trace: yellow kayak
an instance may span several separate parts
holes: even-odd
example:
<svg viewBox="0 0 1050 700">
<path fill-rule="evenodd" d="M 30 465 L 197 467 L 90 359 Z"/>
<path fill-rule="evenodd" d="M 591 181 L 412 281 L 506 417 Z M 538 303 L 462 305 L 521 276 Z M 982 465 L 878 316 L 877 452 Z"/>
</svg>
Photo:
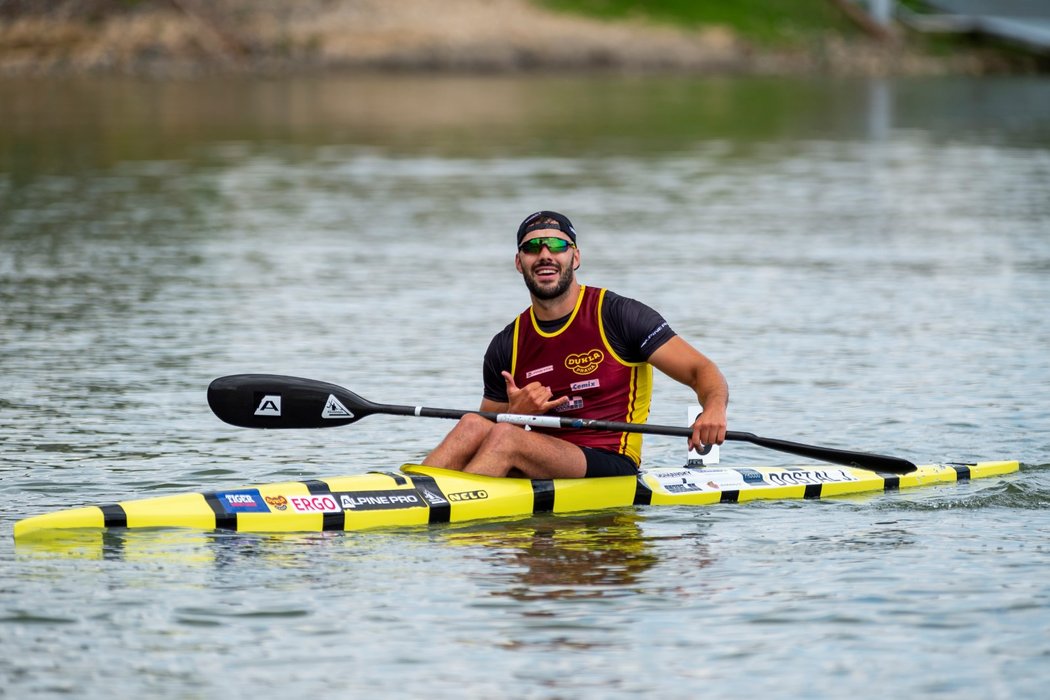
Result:
<svg viewBox="0 0 1050 700">
<path fill-rule="evenodd" d="M 538 513 L 564 513 L 648 505 L 705 505 L 779 499 L 810 499 L 903 489 L 1009 474 L 1020 469 L 1019 461 L 992 461 L 969 464 L 930 464 L 904 474 L 888 474 L 847 466 L 664 467 L 644 469 L 639 475 L 583 479 L 537 480 L 478 476 L 421 465 L 403 465 L 399 472 L 379 471 L 357 475 L 166 496 L 60 510 L 19 520 L 14 527 L 15 540 L 49 537 L 71 530 L 115 528 L 182 528 L 260 532 L 347 531 L 526 516 Z"/>
</svg>

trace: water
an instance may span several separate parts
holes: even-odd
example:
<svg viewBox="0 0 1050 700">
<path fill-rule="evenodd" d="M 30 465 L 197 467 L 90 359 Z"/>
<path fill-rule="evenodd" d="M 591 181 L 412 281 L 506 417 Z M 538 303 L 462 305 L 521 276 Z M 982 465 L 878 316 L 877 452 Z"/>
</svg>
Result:
<svg viewBox="0 0 1050 700">
<path fill-rule="evenodd" d="M 0 490 L 0 678 L 10 696 L 145 694 L 152 697 L 378 693 L 392 696 L 661 697 L 1039 697 L 1049 678 L 1050 587 L 1047 582 L 1050 486 L 1050 323 L 1050 84 L 1044 78 L 874 81 L 402 77 L 173 84 L 108 81 L 0 83 Z M 690 508 L 654 508 L 386 532 L 267 535 L 165 531 L 112 532 L 47 547 L 14 545 L 10 527 L 22 517 L 72 505 L 364 471 L 420 459 L 450 426 L 446 421 L 376 416 L 339 430 L 270 433 L 233 429 L 210 416 L 203 389 L 218 375 L 251 371 L 297 374 L 339 383 L 377 401 L 472 409 L 480 401 L 480 359 L 489 338 L 528 302 L 512 264 L 512 234 L 522 216 L 540 207 L 566 211 L 580 229 L 583 280 L 647 301 L 723 368 L 731 384 L 730 428 L 776 437 L 895 454 L 920 462 L 1012 458 L 1025 462 L 1021 475 L 867 498 Z M 681 424 L 690 395 L 658 376 L 652 422 Z M 736 444 L 723 447 L 723 463 L 792 464 L 793 457 Z M 644 452 L 649 464 L 678 464 L 685 445 L 651 436 Z"/>
</svg>

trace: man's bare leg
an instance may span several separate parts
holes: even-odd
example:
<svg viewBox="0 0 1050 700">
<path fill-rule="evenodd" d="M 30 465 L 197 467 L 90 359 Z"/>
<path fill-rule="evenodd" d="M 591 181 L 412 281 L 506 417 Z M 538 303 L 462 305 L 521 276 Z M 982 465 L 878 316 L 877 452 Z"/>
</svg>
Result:
<svg viewBox="0 0 1050 700">
<path fill-rule="evenodd" d="M 578 478 L 586 476 L 586 459 L 582 450 L 575 445 L 543 433 L 525 430 L 521 427 L 509 424 L 490 424 L 490 428 L 473 455 L 463 468 L 464 472 L 494 476 L 505 476 L 514 468 L 529 478 L 540 479 L 563 478 Z"/>
<path fill-rule="evenodd" d="M 456 470 L 462 470 L 474 456 L 492 429 L 496 427 L 496 424 L 475 414 L 468 414 L 463 416 L 441 442 L 424 460 L 424 465 Z"/>
</svg>

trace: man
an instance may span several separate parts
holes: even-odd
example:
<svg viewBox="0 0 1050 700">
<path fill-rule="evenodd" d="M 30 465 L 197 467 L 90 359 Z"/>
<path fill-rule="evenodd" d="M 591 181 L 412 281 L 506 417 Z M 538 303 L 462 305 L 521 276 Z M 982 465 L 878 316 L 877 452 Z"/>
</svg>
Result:
<svg viewBox="0 0 1050 700">
<path fill-rule="evenodd" d="M 575 228 L 563 214 L 543 210 L 527 217 L 518 228 L 515 264 L 531 294 L 532 305 L 491 340 L 484 362 L 485 389 L 480 411 L 521 414 L 554 414 L 620 422 L 644 423 L 648 416 L 652 384 L 652 367 L 692 388 L 704 410 L 691 427 L 690 449 L 725 442 L 728 384 L 715 364 L 674 333 L 658 313 L 641 303 L 598 288 L 578 284 L 575 274 L 581 259 Z M 467 414 L 423 462 L 428 465 L 493 476 L 521 475 L 535 479 L 611 476 L 637 473 L 641 457 L 641 434 L 606 431 L 529 429 L 506 423 L 495 423 L 475 414 Z"/>
</svg>

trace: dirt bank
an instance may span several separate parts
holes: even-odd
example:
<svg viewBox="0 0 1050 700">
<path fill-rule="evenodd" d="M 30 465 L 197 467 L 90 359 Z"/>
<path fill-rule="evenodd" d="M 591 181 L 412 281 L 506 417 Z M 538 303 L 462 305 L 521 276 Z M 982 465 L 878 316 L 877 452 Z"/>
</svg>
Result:
<svg viewBox="0 0 1050 700">
<path fill-rule="evenodd" d="M 312 70 L 416 70 L 478 72 L 502 72 L 574 70 L 683 71 L 706 73 L 775 73 L 888 74 L 983 73 L 1007 67 L 993 55 L 971 52 L 936 57 L 907 42 L 887 45 L 861 38 L 847 41 L 833 35 L 790 50 L 760 50 L 721 26 L 688 31 L 637 21 L 608 23 L 545 11 L 524 0 L 255 0 L 141 0 L 135 3 L 110 0 L 0 0 L 0 75 L 107 73 L 184 77 L 220 72 L 279 73 Z"/>
</svg>

